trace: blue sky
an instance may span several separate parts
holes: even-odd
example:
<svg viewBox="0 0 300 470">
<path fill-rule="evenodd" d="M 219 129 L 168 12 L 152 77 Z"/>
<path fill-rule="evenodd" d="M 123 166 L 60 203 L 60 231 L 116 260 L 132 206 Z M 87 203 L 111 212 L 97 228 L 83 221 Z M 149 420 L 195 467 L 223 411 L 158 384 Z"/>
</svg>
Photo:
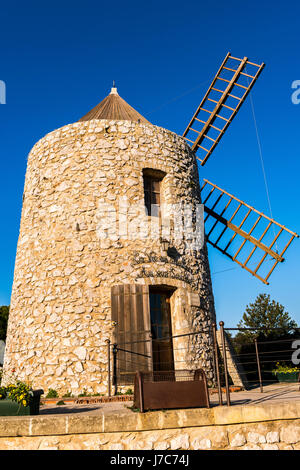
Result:
<svg viewBox="0 0 300 470">
<path fill-rule="evenodd" d="M 182 134 L 228 50 L 236 57 L 247 57 L 255 62 L 266 62 L 266 67 L 252 92 L 274 219 L 300 234 L 299 206 L 300 136 L 300 106 L 292 103 L 292 82 L 300 79 L 299 39 L 300 6 L 298 2 L 243 1 L 150 1 L 146 3 L 138 1 L 54 1 L 48 2 L 11 2 L 1 6 L 0 42 L 1 46 L 0 80 L 6 81 L 8 103 L 0 106 L 0 135 L 1 179 L 0 191 L 1 221 L 0 305 L 9 304 L 20 218 L 27 155 L 36 141 L 50 131 L 77 120 L 106 96 L 114 79 L 123 98 L 154 124 Z M 288 249 L 285 263 L 277 267 L 270 279 L 270 286 L 266 286 L 209 246 L 209 252 L 218 320 L 224 320 L 227 326 L 236 326 L 249 302 L 262 292 L 269 293 L 273 299 L 283 304 L 292 317 L 300 324 L 299 280 L 300 244 L 299 239 Z M 213 182 L 269 215 L 269 210 L 249 97 L 216 150 L 205 166 L 200 169 L 200 176 Z"/>
</svg>

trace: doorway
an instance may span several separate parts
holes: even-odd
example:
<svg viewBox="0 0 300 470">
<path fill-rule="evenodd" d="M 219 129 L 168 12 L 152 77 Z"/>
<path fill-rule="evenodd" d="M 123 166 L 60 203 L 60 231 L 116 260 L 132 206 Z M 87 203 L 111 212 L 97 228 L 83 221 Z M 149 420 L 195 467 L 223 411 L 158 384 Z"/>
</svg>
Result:
<svg viewBox="0 0 300 470">
<path fill-rule="evenodd" d="M 171 314 L 170 298 L 173 292 L 171 289 L 151 286 L 149 290 L 151 327 L 152 339 L 153 365 L 153 371 L 161 371 L 174 370 L 174 363 L 172 335 Z"/>
</svg>

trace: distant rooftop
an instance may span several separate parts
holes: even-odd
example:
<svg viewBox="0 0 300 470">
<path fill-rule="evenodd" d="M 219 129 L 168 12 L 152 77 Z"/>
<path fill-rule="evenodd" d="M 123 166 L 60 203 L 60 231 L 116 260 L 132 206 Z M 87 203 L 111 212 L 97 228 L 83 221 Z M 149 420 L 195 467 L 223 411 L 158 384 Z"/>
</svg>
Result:
<svg viewBox="0 0 300 470">
<path fill-rule="evenodd" d="M 150 123 L 146 119 L 133 108 L 123 99 L 119 95 L 115 86 L 110 89 L 111 90 L 110 94 L 105 98 L 96 106 L 80 119 L 78 121 L 87 121 L 95 119 L 122 120 L 134 121 L 144 123 Z"/>
</svg>

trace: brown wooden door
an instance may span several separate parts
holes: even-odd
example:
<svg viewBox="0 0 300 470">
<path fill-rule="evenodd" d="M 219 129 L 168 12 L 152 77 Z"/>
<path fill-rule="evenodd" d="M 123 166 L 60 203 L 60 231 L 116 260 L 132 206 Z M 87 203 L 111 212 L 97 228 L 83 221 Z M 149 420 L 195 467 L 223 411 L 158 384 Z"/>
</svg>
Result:
<svg viewBox="0 0 300 470">
<path fill-rule="evenodd" d="M 152 371 L 152 346 L 150 334 L 151 333 L 149 303 L 149 290 L 147 285 L 137 285 L 124 284 L 114 286 L 111 288 L 111 303 L 112 321 L 116 321 L 115 340 L 119 348 L 117 358 L 118 370 L 120 379 L 128 380 L 130 375 L 138 371 Z"/>
<path fill-rule="evenodd" d="M 152 339 L 153 361 L 153 371 L 174 370 L 173 345 L 171 336 L 172 336 L 171 318 L 170 299 L 171 291 L 154 289 L 150 291 L 150 311 L 151 325 Z"/>
</svg>

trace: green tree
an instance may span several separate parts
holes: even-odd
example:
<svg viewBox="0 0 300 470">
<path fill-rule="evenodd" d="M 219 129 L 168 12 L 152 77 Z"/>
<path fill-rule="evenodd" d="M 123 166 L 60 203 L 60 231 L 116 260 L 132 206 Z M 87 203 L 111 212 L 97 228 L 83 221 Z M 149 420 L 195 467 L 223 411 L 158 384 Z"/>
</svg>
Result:
<svg viewBox="0 0 300 470">
<path fill-rule="evenodd" d="M 242 331 L 237 334 L 234 339 L 235 344 L 238 345 L 253 341 L 254 338 L 258 336 L 266 338 L 271 337 L 275 339 L 286 335 L 290 335 L 297 326 L 296 322 L 292 320 L 288 312 L 285 311 L 285 307 L 274 300 L 271 300 L 270 295 L 264 294 L 259 294 L 254 303 L 250 303 L 246 308 L 241 321 L 237 324 L 238 328 L 254 328 L 254 331 Z M 255 330 L 255 328 L 264 328 L 264 331 Z M 278 330 L 274 330 L 274 328 L 278 328 Z"/>
<path fill-rule="evenodd" d="M 9 313 L 9 306 L 0 306 L 0 340 L 4 340 L 5 342 L 6 337 L 7 325 Z"/>
</svg>

